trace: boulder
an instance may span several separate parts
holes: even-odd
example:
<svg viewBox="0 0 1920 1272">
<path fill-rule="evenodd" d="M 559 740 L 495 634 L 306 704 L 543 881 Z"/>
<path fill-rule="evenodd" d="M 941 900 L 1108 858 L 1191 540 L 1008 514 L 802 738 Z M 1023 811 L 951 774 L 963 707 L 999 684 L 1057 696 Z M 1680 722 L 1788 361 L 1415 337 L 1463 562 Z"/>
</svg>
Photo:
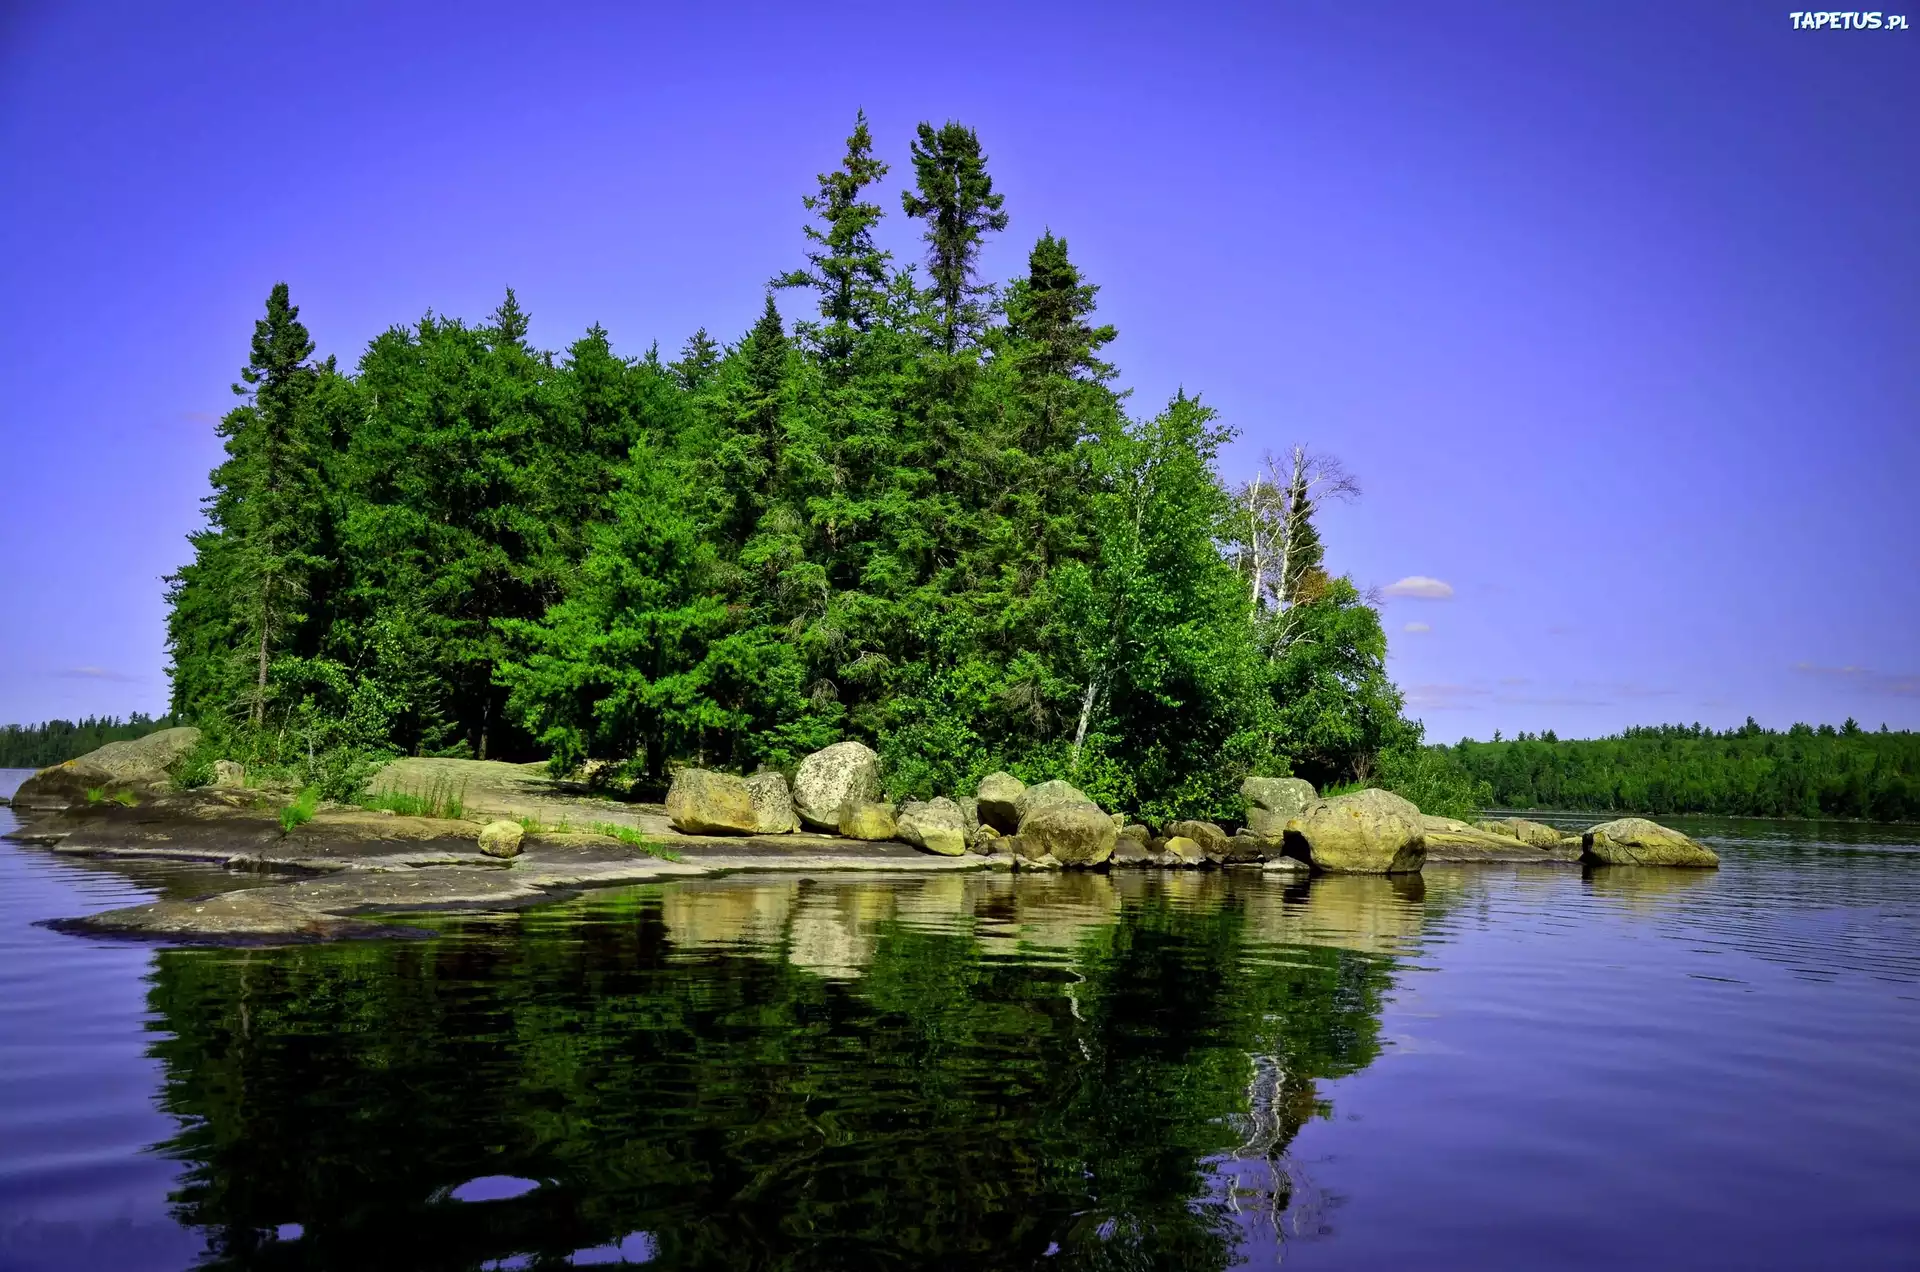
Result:
<svg viewBox="0 0 1920 1272">
<path fill-rule="evenodd" d="M 757 830 L 758 818 L 751 790 L 746 780 L 735 775 L 688 767 L 675 772 L 665 803 L 666 811 L 676 829 L 687 834 L 752 834 Z"/>
<path fill-rule="evenodd" d="M 1016 801 L 1017 814 L 1022 828 L 1028 817 L 1039 810 L 1061 806 L 1083 806 L 1098 809 L 1088 797 L 1065 781 L 1051 780 L 1023 790 Z M 1103 819 L 1108 815 L 1101 813 Z"/>
<path fill-rule="evenodd" d="M 1421 870 L 1425 857 L 1424 831 L 1419 810 L 1403 797 L 1371 788 L 1331 799 L 1317 799 L 1287 823 L 1284 839 L 1286 854 L 1309 861 L 1316 870 L 1353 873 L 1407 873 Z"/>
<path fill-rule="evenodd" d="M 1716 853 L 1683 834 L 1643 818 L 1623 818 L 1596 826 L 1584 833 L 1582 845 L 1584 859 L 1600 864 L 1617 865 L 1651 865 L 1714 868 L 1720 863 Z"/>
<path fill-rule="evenodd" d="M 1015 868 L 1023 870 L 1061 870 L 1065 864 L 1050 854 L 1043 854 L 1036 857 L 1016 857 L 1014 861 Z"/>
<path fill-rule="evenodd" d="M 1152 855 L 1144 838 L 1122 835 L 1117 841 L 1113 852 L 1109 860 L 1109 865 L 1117 867 L 1144 867 L 1152 864 Z"/>
<path fill-rule="evenodd" d="M 755 816 L 755 829 L 757 833 L 774 834 L 791 833 L 799 828 L 790 788 L 785 777 L 780 772 L 767 770 L 756 773 L 745 779 Z"/>
<path fill-rule="evenodd" d="M 1181 820 L 1169 824 L 1166 828 L 1167 838 L 1181 837 L 1189 839 L 1199 844 L 1203 852 L 1211 856 L 1221 854 L 1227 849 L 1228 836 L 1220 826 L 1212 822 L 1195 820 Z"/>
<path fill-rule="evenodd" d="M 41 770 L 21 784 L 13 796 L 13 807 L 25 810 L 56 810 L 88 802 L 88 791 L 98 791 L 107 796 L 124 793 L 147 793 L 167 788 L 172 768 L 200 742 L 200 730 L 189 727 L 162 729 L 138 739 L 110 743 L 88 754 Z"/>
<path fill-rule="evenodd" d="M 960 796 L 954 802 L 959 806 L 969 837 L 982 824 L 978 811 L 978 799 L 973 796 Z"/>
<path fill-rule="evenodd" d="M 859 742 L 849 741 L 832 745 L 805 757 L 796 770 L 792 794 L 800 821 L 810 827 L 831 832 L 838 829 L 841 806 L 850 801 L 877 801 L 881 793 L 879 759 L 872 749 Z"/>
<path fill-rule="evenodd" d="M 1512 836 L 1454 819 L 1422 814 L 1421 820 L 1427 862 L 1513 862 L 1525 864 L 1571 863 L 1578 860 L 1577 848 L 1562 847 L 1557 842 L 1550 846 L 1536 846 Z"/>
<path fill-rule="evenodd" d="M 1579 840 L 1580 836 L 1570 835 L 1554 827 L 1521 818 L 1485 820 L 1473 824 L 1475 829 L 1511 837 L 1538 848 L 1557 848 Z"/>
<path fill-rule="evenodd" d="M 1119 834 L 1110 818 L 1091 803 L 1062 802 L 1034 807 L 1023 815 L 1018 839 L 1068 866 L 1091 866 L 1105 862 L 1113 853 Z"/>
<path fill-rule="evenodd" d="M 1201 845 L 1193 839 L 1183 836 L 1174 836 L 1161 841 L 1154 859 L 1156 864 L 1167 866 L 1190 867 L 1206 864 L 1206 854 Z"/>
<path fill-rule="evenodd" d="M 910 801 L 903 806 L 897 819 L 897 835 L 901 840 L 925 851 L 945 856 L 961 856 L 967 851 L 968 839 L 964 816 L 958 804 L 943 796 L 926 802 Z"/>
<path fill-rule="evenodd" d="M 1027 788 L 1020 780 L 1005 772 L 995 772 L 982 779 L 977 790 L 976 804 L 980 820 L 1005 834 L 1012 834 L 1017 830 L 1019 818 L 1018 800 Z"/>
<path fill-rule="evenodd" d="M 990 855 L 998 851 L 1005 851 L 995 846 L 1004 839 L 991 825 L 981 824 L 974 829 L 969 837 L 969 850 L 980 855 Z"/>
<path fill-rule="evenodd" d="M 882 841 L 897 838 L 898 828 L 894 812 L 890 805 L 866 799 L 846 800 L 841 809 L 836 829 L 842 837 L 868 841 Z"/>
<path fill-rule="evenodd" d="M 478 834 L 478 850 L 487 855 L 499 858 L 512 858 L 520 853 L 525 830 L 517 821 L 497 820 L 485 825 Z"/>
<path fill-rule="evenodd" d="M 1295 778 L 1249 777 L 1243 780 L 1240 790 L 1246 805 L 1246 826 L 1257 835 L 1278 837 L 1283 834 L 1287 821 L 1304 810 L 1318 796 L 1311 782 Z"/>
<path fill-rule="evenodd" d="M 1121 827 L 1119 834 L 1122 839 L 1135 838 L 1143 845 L 1147 844 L 1153 837 L 1150 828 L 1140 823 L 1128 823 Z"/>
<path fill-rule="evenodd" d="M 1236 864 L 1265 862 L 1269 857 L 1282 855 L 1283 837 L 1259 835 L 1244 829 L 1227 840 L 1220 859 L 1226 862 Z"/>
<path fill-rule="evenodd" d="M 1306 862 L 1285 856 L 1274 856 L 1267 859 L 1262 865 L 1262 870 L 1285 875 L 1296 875 L 1303 878 L 1310 874 L 1310 867 Z"/>
<path fill-rule="evenodd" d="M 212 769 L 212 780 L 211 785 L 217 788 L 243 788 L 246 783 L 246 774 L 244 766 L 235 761 L 223 759 L 214 762 Z"/>
</svg>

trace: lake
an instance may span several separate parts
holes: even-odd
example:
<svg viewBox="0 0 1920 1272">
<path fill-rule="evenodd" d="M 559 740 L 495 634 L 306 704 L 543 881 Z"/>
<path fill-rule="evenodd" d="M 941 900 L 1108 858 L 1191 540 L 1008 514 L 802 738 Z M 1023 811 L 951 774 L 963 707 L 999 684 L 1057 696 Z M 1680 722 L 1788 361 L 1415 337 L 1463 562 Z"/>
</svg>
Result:
<svg viewBox="0 0 1920 1272">
<path fill-rule="evenodd" d="M 636 1264 L 660 1268 L 1699 1268 L 1914 1267 L 1920 1240 L 1920 828 L 1668 818 L 1722 853 L 1720 872 L 1477 866 L 1429 869 L 1421 879 L 1271 880 L 1257 871 L 896 877 L 748 875 L 614 890 L 513 915 L 447 917 L 416 924 L 432 938 L 276 948 L 168 948 L 56 934 L 35 922 L 232 885 L 219 871 L 105 865 L 0 843 L 0 1269 L 474 1269 Z"/>
</svg>

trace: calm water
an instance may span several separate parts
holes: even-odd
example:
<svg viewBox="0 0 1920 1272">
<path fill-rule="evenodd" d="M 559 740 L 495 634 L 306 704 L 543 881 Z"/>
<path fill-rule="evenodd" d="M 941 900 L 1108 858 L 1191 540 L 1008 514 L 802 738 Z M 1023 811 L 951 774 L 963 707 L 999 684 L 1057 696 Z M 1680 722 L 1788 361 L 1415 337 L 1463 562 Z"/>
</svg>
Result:
<svg viewBox="0 0 1920 1272">
<path fill-rule="evenodd" d="M 628 889 L 516 916 L 439 920 L 434 940 L 265 949 L 163 949 L 54 934 L 33 921 L 220 885 L 218 876 L 157 869 L 139 878 L 0 844 L 0 1268 L 475 1268 L 627 1263 L 699 1268 L 1060 1268 L 1913 1267 L 1920 1251 L 1920 854 L 1914 829 L 1680 821 L 1723 851 L 1721 872 L 1431 869 L 1422 884 L 1340 878 L 1289 887 L 1241 872 L 867 880 L 753 877 Z"/>
</svg>

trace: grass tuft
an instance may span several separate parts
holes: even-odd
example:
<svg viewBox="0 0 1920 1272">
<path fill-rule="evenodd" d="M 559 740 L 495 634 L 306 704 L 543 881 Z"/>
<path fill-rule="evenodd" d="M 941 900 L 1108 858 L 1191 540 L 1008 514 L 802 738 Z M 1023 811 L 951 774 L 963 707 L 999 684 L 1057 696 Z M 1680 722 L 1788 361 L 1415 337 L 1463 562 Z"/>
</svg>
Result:
<svg viewBox="0 0 1920 1272">
<path fill-rule="evenodd" d="M 680 854 L 664 845 L 651 840 L 632 828 L 612 823 L 599 823 L 593 828 L 596 832 L 613 838 L 628 846 L 636 849 L 656 858 L 676 863 L 682 859 Z"/>
<path fill-rule="evenodd" d="M 385 810 L 400 815 L 459 820 L 465 816 L 464 798 L 467 787 L 463 781 L 456 787 L 451 781 L 437 778 L 419 790 L 398 787 L 363 796 L 359 801 L 361 806 L 373 810 Z"/>
<path fill-rule="evenodd" d="M 289 833 L 312 819 L 320 801 L 319 787 L 310 785 L 302 789 L 288 805 L 281 810 L 279 819 L 284 833 Z"/>
</svg>

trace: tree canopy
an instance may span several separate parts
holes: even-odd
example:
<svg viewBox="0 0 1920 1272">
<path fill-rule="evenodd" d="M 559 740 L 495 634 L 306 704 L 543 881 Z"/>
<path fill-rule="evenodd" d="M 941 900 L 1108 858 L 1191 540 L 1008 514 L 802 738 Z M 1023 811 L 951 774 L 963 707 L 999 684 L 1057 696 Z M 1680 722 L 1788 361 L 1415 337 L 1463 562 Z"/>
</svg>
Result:
<svg viewBox="0 0 1920 1272">
<path fill-rule="evenodd" d="M 1156 815 L 1233 815 L 1240 778 L 1296 770 L 1323 783 L 1365 775 L 1382 752 L 1419 743 L 1386 672 L 1379 617 L 1350 584 L 1324 576 L 1306 488 L 1289 492 L 1284 524 L 1296 550 L 1279 588 L 1250 584 L 1240 509 L 1217 464 L 1232 431 L 1194 394 L 1136 415 L 1103 357 L 1116 332 L 1095 315 L 1098 292 L 1051 229 L 1034 241 L 1025 274 L 1001 286 L 980 276 L 981 245 L 1011 224 L 978 137 L 960 123 L 918 127 L 900 206 L 925 227 L 926 265 L 899 265 L 876 245 L 883 163 L 864 115 L 805 206 L 803 261 L 776 274 L 760 313 L 729 343 L 697 331 L 676 361 L 619 355 L 597 325 L 559 354 L 529 344 L 529 318 L 512 292 L 478 325 L 434 314 L 376 336 L 351 370 L 316 359 L 283 283 L 274 288 L 244 377 L 247 400 L 222 422 L 230 459 L 214 474 L 208 524 L 170 591 L 173 707 L 258 764 L 304 765 L 313 780 L 350 782 L 354 757 L 407 753 L 549 759 L 658 784 L 679 761 L 739 769 L 790 766 L 810 749 L 851 736 L 880 749 L 896 796 L 960 790 L 997 767 L 1031 778 L 1067 777 L 1110 805 Z"/>
</svg>

